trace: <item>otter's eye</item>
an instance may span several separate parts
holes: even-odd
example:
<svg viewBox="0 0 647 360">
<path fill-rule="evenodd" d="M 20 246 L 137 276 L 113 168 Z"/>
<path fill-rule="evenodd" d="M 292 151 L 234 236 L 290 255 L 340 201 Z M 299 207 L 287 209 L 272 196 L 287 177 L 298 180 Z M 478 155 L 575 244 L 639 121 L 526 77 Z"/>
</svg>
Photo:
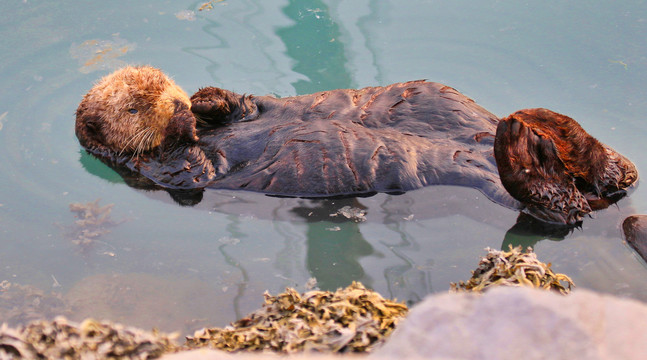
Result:
<svg viewBox="0 0 647 360">
<path fill-rule="evenodd" d="M 127 111 L 131 114 L 135 114 L 138 113 L 138 110 L 133 108 L 132 108 Z"/>
</svg>

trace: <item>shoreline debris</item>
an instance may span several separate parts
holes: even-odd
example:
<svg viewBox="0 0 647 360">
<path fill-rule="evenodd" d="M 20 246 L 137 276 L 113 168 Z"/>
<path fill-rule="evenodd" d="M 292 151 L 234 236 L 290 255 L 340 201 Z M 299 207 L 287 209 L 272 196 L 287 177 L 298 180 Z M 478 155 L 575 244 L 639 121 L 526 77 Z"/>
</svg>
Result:
<svg viewBox="0 0 647 360">
<path fill-rule="evenodd" d="M 408 312 L 406 305 L 387 300 L 377 293 L 364 287 L 361 283 L 353 282 L 349 287 L 332 292 L 328 291 L 311 291 L 301 294 L 291 288 L 276 296 L 265 293 L 265 301 L 262 308 L 224 328 L 212 328 L 196 331 L 194 335 L 187 338 L 185 346 L 192 349 L 203 347 L 215 348 L 232 352 L 240 350 L 270 351 L 281 353 L 291 353 L 299 351 L 352 352 L 360 352 L 369 351 L 384 340 L 395 328 L 397 324 Z"/>
<path fill-rule="evenodd" d="M 107 359 L 111 358 L 130 359 L 150 359 L 159 357 L 166 353 L 176 351 L 177 347 L 173 342 L 174 335 L 161 334 L 155 331 L 149 332 L 116 324 L 88 319 L 79 324 L 72 322 L 68 322 L 64 317 L 59 317 L 52 321 L 36 321 L 18 329 L 11 329 L 4 323 L 0 328 L 0 358 L 52 359 Z"/>
<path fill-rule="evenodd" d="M 529 246 L 523 254 L 521 246 L 515 247 L 510 246 L 508 252 L 486 248 L 487 254 L 480 261 L 476 270 L 472 271 L 472 276 L 467 282 L 451 283 L 450 292 L 481 292 L 492 286 L 524 286 L 555 291 L 565 295 L 576 285 L 567 275 L 553 272 L 550 268 L 551 264 L 546 264 L 538 260 L 536 255 Z"/>
</svg>

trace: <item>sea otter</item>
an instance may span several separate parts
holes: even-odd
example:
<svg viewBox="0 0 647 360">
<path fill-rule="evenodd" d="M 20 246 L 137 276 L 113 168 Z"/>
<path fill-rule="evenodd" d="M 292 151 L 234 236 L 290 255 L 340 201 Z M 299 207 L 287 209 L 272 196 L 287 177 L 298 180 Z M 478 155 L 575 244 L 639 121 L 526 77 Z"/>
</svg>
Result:
<svg viewBox="0 0 647 360">
<path fill-rule="evenodd" d="M 544 222 L 576 225 L 588 212 L 608 206 L 626 194 L 625 189 L 637 180 L 637 171 L 629 160 L 587 134 L 572 118 L 544 109 L 521 110 L 501 120 L 453 88 L 438 83 L 417 81 L 353 90 L 336 90 L 285 98 L 244 95 L 213 87 L 202 88 L 190 98 L 183 90 L 157 68 L 142 66 L 123 68 L 103 78 L 85 95 L 76 112 L 76 134 L 83 148 L 119 171 L 152 181 L 158 186 L 174 190 L 211 188 L 240 189 L 282 196 L 309 197 L 363 196 L 381 192 L 402 192 L 430 185 L 459 185 L 477 188 L 496 203 L 521 209 Z"/>
</svg>

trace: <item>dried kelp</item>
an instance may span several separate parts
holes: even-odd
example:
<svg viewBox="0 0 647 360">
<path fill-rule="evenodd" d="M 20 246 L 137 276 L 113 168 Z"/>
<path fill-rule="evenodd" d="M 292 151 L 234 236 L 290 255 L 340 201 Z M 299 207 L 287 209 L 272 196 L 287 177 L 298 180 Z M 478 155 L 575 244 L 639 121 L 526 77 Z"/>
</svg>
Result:
<svg viewBox="0 0 647 360">
<path fill-rule="evenodd" d="M 75 245 L 90 245 L 100 237 L 111 232 L 109 228 L 114 226 L 119 223 L 112 220 L 110 216 L 111 211 L 114 204 L 99 206 L 99 198 L 93 202 L 89 202 L 84 204 L 80 203 L 71 203 L 69 206 L 71 212 L 76 213 L 77 219 L 73 228 L 69 231 L 68 236 Z"/>
<path fill-rule="evenodd" d="M 214 4 L 217 3 L 223 2 L 225 0 L 211 0 L 204 3 L 199 7 L 198 11 L 202 11 L 207 10 L 207 11 L 212 9 Z"/>
<path fill-rule="evenodd" d="M 451 291 L 459 292 L 464 291 L 481 292 L 492 286 L 525 286 L 556 291 L 562 294 L 568 294 L 574 284 L 570 278 L 564 274 L 554 273 L 550 268 L 552 264 L 546 264 L 538 260 L 536 255 L 529 246 L 524 254 L 521 246 L 514 248 L 510 246 L 508 252 L 486 248 L 488 254 L 482 258 L 476 270 L 472 272 L 472 276 L 467 282 L 451 283 Z"/>
<path fill-rule="evenodd" d="M 197 331 L 192 337 L 187 337 L 186 346 L 190 348 L 209 347 L 230 351 L 245 350 L 267 350 L 286 353 L 301 351 L 354 352 L 368 351 L 390 334 L 398 323 L 408 312 L 406 305 L 387 300 L 375 292 L 367 289 L 361 284 L 355 282 L 348 287 L 334 292 L 326 291 L 310 291 L 300 295 L 293 289 L 289 288 L 283 293 L 273 297 L 265 292 L 265 302 L 262 308 L 224 328 L 214 328 Z"/>
<path fill-rule="evenodd" d="M 42 321 L 34 322 L 17 330 L 9 328 L 5 323 L 0 330 L 0 358 L 51 359 L 151 359 L 156 358 L 167 352 L 175 351 L 177 347 L 174 345 L 172 336 L 130 328 L 106 322 L 100 322 L 89 319 L 84 321 L 80 324 L 69 322 L 63 318 L 58 318 L 53 321 Z"/>
</svg>

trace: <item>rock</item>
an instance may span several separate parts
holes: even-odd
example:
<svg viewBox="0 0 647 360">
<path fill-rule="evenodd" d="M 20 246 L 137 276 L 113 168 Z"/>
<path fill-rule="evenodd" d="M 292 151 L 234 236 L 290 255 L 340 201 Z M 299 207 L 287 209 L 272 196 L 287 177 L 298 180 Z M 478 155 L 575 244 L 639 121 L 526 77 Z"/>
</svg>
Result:
<svg viewBox="0 0 647 360">
<path fill-rule="evenodd" d="M 626 218 L 623 222 L 622 227 L 627 243 L 647 262 L 647 215 L 633 215 Z"/>
<path fill-rule="evenodd" d="M 492 289 L 482 295 L 465 293 L 436 295 L 428 298 L 413 308 L 406 319 L 400 325 L 382 348 L 370 355 L 378 358 L 485 359 L 647 359 L 647 305 L 632 300 L 619 298 L 578 289 L 566 297 L 550 292 L 524 288 L 501 287 Z"/>
</svg>

